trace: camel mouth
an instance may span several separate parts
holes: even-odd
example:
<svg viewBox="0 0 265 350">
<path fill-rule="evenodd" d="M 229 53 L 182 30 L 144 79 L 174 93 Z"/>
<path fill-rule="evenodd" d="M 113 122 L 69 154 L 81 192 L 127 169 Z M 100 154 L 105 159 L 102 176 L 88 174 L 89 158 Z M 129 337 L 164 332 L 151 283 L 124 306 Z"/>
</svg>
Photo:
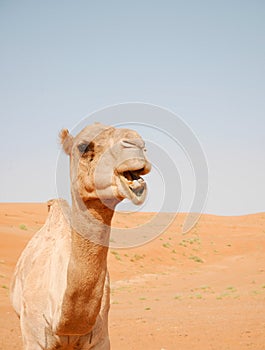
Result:
<svg viewBox="0 0 265 350">
<path fill-rule="evenodd" d="M 119 174 L 120 179 L 126 194 L 126 197 L 131 200 L 134 204 L 142 204 L 146 196 L 147 188 L 145 180 L 140 176 L 144 173 L 144 168 L 137 170 L 127 170 Z"/>
</svg>

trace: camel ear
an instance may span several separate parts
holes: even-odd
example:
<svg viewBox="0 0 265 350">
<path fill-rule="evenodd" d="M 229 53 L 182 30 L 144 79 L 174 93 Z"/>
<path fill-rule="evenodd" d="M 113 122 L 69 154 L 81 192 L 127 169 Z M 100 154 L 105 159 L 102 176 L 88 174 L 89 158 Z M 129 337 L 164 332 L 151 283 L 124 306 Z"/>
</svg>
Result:
<svg viewBox="0 0 265 350">
<path fill-rule="evenodd" d="M 69 132 L 67 129 L 62 129 L 59 135 L 60 141 L 66 154 L 69 155 L 71 154 L 71 152 L 73 144 L 73 137 Z"/>
</svg>

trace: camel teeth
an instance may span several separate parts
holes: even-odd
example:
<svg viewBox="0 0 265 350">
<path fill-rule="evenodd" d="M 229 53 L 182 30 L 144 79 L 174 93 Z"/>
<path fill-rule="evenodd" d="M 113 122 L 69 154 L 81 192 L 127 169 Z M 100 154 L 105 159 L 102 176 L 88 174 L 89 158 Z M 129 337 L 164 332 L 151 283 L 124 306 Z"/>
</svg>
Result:
<svg viewBox="0 0 265 350">
<path fill-rule="evenodd" d="M 138 181 L 139 180 L 134 180 L 133 183 L 133 188 L 136 189 L 142 186 L 141 185 Z"/>
</svg>

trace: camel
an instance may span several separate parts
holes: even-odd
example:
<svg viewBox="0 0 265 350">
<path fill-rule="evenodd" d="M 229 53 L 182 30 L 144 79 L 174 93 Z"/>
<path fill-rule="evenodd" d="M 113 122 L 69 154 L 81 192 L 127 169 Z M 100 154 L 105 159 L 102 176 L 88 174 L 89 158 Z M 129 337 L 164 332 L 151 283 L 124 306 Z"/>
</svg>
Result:
<svg viewBox="0 0 265 350">
<path fill-rule="evenodd" d="M 137 204 L 143 203 L 146 195 L 146 183 L 141 176 L 150 172 L 151 165 L 146 156 L 145 143 L 136 131 L 126 129 L 120 129 L 96 123 L 85 128 L 74 138 L 66 128 L 61 131 L 60 138 L 63 149 L 70 158 L 70 170 L 72 206 L 62 199 L 48 201 L 48 214 L 45 224 L 31 239 L 19 258 L 11 287 L 11 301 L 20 321 L 24 350 L 53 350 L 57 349 L 78 350 L 110 350 L 108 330 L 108 315 L 110 304 L 110 287 L 107 266 L 107 257 L 112 217 L 117 204 L 126 198 Z"/>
</svg>

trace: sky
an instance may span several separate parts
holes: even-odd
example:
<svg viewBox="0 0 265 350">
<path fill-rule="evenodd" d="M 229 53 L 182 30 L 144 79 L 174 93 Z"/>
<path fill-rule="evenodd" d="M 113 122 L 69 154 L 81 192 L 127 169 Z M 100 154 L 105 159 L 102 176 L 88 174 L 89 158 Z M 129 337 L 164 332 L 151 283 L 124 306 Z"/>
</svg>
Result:
<svg viewBox="0 0 265 350">
<path fill-rule="evenodd" d="M 73 130 L 83 119 L 89 124 L 93 113 L 109 106 L 134 102 L 159 106 L 172 114 L 189 128 L 200 144 L 207 161 L 208 175 L 207 181 L 209 189 L 203 212 L 221 215 L 238 215 L 265 211 L 265 37 L 265 4 L 262 0 L 186 1 L 130 1 L 0 0 L 0 115 L 1 119 L 0 158 L 0 202 L 42 202 L 57 196 L 56 172 L 58 167 L 58 133 L 63 126 Z M 189 211 L 196 185 L 189 161 L 179 146 L 169 144 L 171 140 L 160 133 L 153 134 L 150 128 L 136 126 L 140 133 L 151 142 L 161 145 L 161 157 L 168 157 L 176 166 L 178 175 L 166 176 L 167 171 L 161 167 L 163 162 L 154 148 L 151 157 L 154 162 L 154 172 L 148 176 L 150 197 L 144 208 L 147 212 L 161 209 L 161 200 L 166 201 L 165 211 L 174 211 L 180 200 L 180 211 Z M 181 187 L 181 199 L 163 197 L 163 185 L 172 188 Z M 115 115 L 112 115 L 111 124 L 116 124 Z M 160 124 L 154 116 L 153 125 Z M 132 115 L 126 121 L 134 122 Z M 66 162 L 65 177 L 68 172 Z"/>
</svg>

